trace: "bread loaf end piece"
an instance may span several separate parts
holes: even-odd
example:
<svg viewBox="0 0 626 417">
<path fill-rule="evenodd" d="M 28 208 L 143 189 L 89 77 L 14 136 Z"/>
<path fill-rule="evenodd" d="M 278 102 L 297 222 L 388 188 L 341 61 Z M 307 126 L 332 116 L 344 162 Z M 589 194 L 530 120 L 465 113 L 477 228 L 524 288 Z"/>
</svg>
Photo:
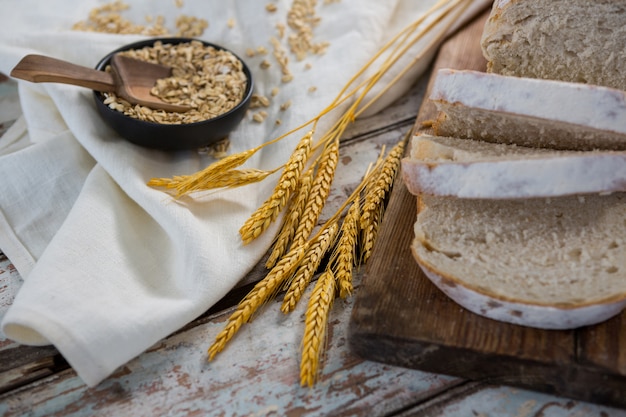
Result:
<svg viewBox="0 0 626 417">
<path fill-rule="evenodd" d="M 607 86 L 626 91 L 626 52 L 623 47 L 626 37 L 626 0 L 496 0 L 484 29 L 481 42 L 483 53 L 488 62 L 488 71 L 500 74 L 535 78 L 552 79 Z"/>
</svg>

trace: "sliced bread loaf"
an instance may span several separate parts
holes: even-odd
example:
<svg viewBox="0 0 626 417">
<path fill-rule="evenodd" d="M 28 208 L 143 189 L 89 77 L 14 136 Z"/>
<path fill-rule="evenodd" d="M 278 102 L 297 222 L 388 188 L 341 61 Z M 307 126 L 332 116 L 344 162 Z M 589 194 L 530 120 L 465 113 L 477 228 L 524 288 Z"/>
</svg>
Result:
<svg viewBox="0 0 626 417">
<path fill-rule="evenodd" d="M 548 197 L 590 193 L 605 193 L 626 190 L 626 152 L 598 151 L 560 151 L 445 137 L 437 137 L 425 134 L 418 134 L 411 139 L 410 155 L 402 160 L 402 177 L 409 191 L 417 195 L 421 193 L 466 198 L 515 198 Z"/>
<path fill-rule="evenodd" d="M 421 195 L 418 199 L 418 213 L 412 250 L 416 260 L 433 283 L 460 305 L 477 314 L 498 320 L 533 327 L 553 329 L 568 329 L 601 322 L 620 312 L 626 305 L 626 194 L 616 193 L 608 196 L 574 196 L 549 199 L 509 200 L 477 200 Z"/>
<path fill-rule="evenodd" d="M 488 71 L 508 75 L 596 84 L 626 90 L 626 53 L 623 48 L 626 38 L 626 0 L 496 0 L 484 29 L 481 43 L 483 54 L 488 61 Z"/>
<path fill-rule="evenodd" d="M 599 149 L 626 150 L 626 92 L 608 88 L 567 82 L 515 77 L 471 71 L 462 71 L 443 69 L 438 72 L 429 97 L 441 112 L 432 127 L 438 136 L 467 138 L 526 146 L 559 149 L 586 150 Z"/>
</svg>

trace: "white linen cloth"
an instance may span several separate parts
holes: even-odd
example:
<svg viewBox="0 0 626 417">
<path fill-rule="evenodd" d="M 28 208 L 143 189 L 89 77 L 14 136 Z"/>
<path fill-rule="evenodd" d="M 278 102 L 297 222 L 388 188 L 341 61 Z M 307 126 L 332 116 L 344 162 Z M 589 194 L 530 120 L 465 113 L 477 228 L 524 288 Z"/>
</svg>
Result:
<svg viewBox="0 0 626 417">
<path fill-rule="evenodd" d="M 271 243 L 276 226 L 247 246 L 242 245 L 238 233 L 240 226 L 271 192 L 276 176 L 257 185 L 202 194 L 177 202 L 162 191 L 145 186 L 150 178 L 195 173 L 213 160 L 199 151 L 165 152 L 137 147 L 120 138 L 98 117 L 90 90 L 59 84 L 35 84 L 19 81 L 19 95 L 23 115 L 0 140 L 0 247 L 25 280 L 2 322 L 2 331 L 10 338 L 25 345 L 54 344 L 88 386 L 94 386 L 120 366 L 206 311 L 232 288 L 258 262 Z M 276 22 L 285 23 L 290 0 L 276 1 L 278 11 L 270 14 L 262 1 L 185 0 L 180 9 L 174 1 L 127 0 L 130 8 L 122 15 L 136 23 L 145 23 L 145 15 L 166 16 L 165 24 L 173 33 L 175 18 L 183 14 L 207 19 L 209 26 L 199 38 L 225 46 L 244 58 L 253 72 L 257 93 L 269 96 L 273 86 L 281 89 L 274 103 L 293 101 L 289 110 L 279 113 L 277 104 L 270 108 L 268 122 L 259 124 L 246 119 L 230 136 L 232 152 L 244 151 L 307 121 L 328 105 L 353 74 L 397 31 L 420 16 L 435 0 L 340 1 L 316 6 L 321 22 L 314 30 L 315 40 L 330 42 L 327 53 L 298 62 L 291 57 L 292 83 L 281 84 L 277 64 L 263 71 L 258 64 L 272 56 L 246 58 L 245 49 L 264 45 L 271 51 L 270 37 L 276 36 Z M 72 24 L 86 19 L 91 9 L 107 2 L 90 0 L 80 2 L 23 0 L 19 2 L 0 0 L 0 72 L 7 74 L 24 55 L 36 52 L 92 67 L 110 50 L 147 37 L 71 31 Z M 285 162 L 300 136 L 296 135 L 255 155 L 246 165 L 271 169 Z M 425 67 L 417 65 L 404 84 L 386 94 L 385 104 L 398 97 Z M 474 13 L 489 2 L 475 1 Z M 233 18 L 234 28 L 226 23 Z M 280 117 L 282 125 L 273 124 Z"/>
</svg>

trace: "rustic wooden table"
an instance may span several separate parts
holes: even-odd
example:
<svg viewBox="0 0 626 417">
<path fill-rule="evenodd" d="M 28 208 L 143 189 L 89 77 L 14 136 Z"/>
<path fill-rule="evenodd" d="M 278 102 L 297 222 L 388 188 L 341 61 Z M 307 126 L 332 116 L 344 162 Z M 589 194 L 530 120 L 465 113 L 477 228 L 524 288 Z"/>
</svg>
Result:
<svg viewBox="0 0 626 417">
<path fill-rule="evenodd" d="M 209 364 L 206 360 L 206 350 L 239 299 L 262 274 L 260 267 L 243 280 L 240 286 L 204 315 L 156 345 L 123 367 L 95 388 L 87 388 L 53 347 L 37 348 L 17 345 L 0 333 L 0 416 L 82 416 L 161 415 L 176 416 L 205 415 L 228 416 L 440 416 L 626 416 L 626 411 L 512 387 L 495 385 L 398 367 L 362 359 L 354 354 L 349 345 L 349 328 L 354 299 L 336 303 L 331 314 L 326 354 L 319 382 L 312 389 L 299 386 L 299 350 L 302 331 L 303 307 L 289 315 L 284 316 L 272 302 L 253 323 L 244 327 L 225 351 Z M 380 114 L 356 122 L 345 135 L 342 144 L 342 163 L 335 180 L 329 211 L 333 210 L 358 182 L 364 166 L 374 159 L 382 146 L 394 144 L 413 127 L 426 87 L 425 77 L 402 98 Z M 9 307 L 22 279 L 9 260 L 0 252 L 0 318 Z M 20 114 L 15 84 L 2 76 L 0 80 L 0 136 Z M 359 292 L 362 270 L 355 280 L 355 294 Z"/>
</svg>

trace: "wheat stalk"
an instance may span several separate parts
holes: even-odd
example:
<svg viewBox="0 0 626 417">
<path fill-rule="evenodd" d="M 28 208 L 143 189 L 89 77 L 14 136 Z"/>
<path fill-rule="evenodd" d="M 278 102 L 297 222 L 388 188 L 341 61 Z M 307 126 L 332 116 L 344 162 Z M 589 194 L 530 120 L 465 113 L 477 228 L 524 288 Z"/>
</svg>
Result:
<svg viewBox="0 0 626 417">
<path fill-rule="evenodd" d="M 331 270 L 327 270 L 320 277 L 317 282 L 310 297 L 305 316 L 305 326 L 303 340 L 303 348 L 300 366 L 300 371 L 301 385 L 310 387 L 314 385 L 316 381 L 318 373 L 320 357 L 325 340 L 327 327 L 327 318 L 335 296 L 335 278 Z"/>
<path fill-rule="evenodd" d="M 243 324 L 250 321 L 254 313 L 270 299 L 274 296 L 281 286 L 291 275 L 301 261 L 306 250 L 306 244 L 293 249 L 286 255 L 277 264 L 267 275 L 264 279 L 258 282 L 255 286 L 244 298 L 238 305 L 234 312 L 230 316 L 224 329 L 217 335 L 215 340 L 208 350 L 209 360 L 213 359 L 215 355 L 223 350 L 227 342 L 231 340 L 236 333 Z"/>
<path fill-rule="evenodd" d="M 282 173 L 272 194 L 250 217 L 239 230 L 240 234 L 244 244 L 249 243 L 257 237 L 268 228 L 271 223 L 277 218 L 279 214 L 286 205 L 290 197 L 292 192 L 296 190 L 299 178 L 303 170 L 312 148 L 312 132 L 308 132 L 300 141 L 298 145 L 292 154 Z"/>
<path fill-rule="evenodd" d="M 312 168 L 300 177 L 297 195 L 291 201 L 283 220 L 281 230 L 277 236 L 273 245 L 271 253 L 266 262 L 266 266 L 268 269 L 273 267 L 278 260 L 287 250 L 292 240 L 306 204 L 312 184 L 313 172 Z"/>
<path fill-rule="evenodd" d="M 281 311 L 286 314 L 293 310 L 303 294 L 306 287 L 317 270 L 324 256 L 333 243 L 338 231 L 338 225 L 336 221 L 331 223 L 326 223 L 323 228 L 311 242 L 298 269 L 295 273 L 288 290 L 287 291 L 281 306 Z"/>
<path fill-rule="evenodd" d="M 417 42 L 451 11 L 457 16 L 471 3 L 467 0 L 440 0 L 427 13 L 405 28 L 391 40 L 355 74 L 329 105 L 310 121 L 261 146 L 267 146 L 313 123 L 313 131 L 319 120 L 351 97 L 355 98 L 329 130 L 322 135 L 311 151 L 322 149 L 321 154 L 310 166 L 316 171 L 306 197 L 306 205 L 303 206 L 304 197 L 293 193 L 305 183 L 300 175 L 304 166 L 299 166 L 297 173 L 286 175 L 294 161 L 290 159 L 283 167 L 284 171 L 272 195 L 241 229 L 242 239 L 246 243 L 259 236 L 289 203 L 289 211 L 283 223 L 279 238 L 275 242 L 269 265 L 275 265 L 265 279 L 258 284 L 242 302 L 209 350 L 209 359 L 224 348 L 225 344 L 265 301 L 294 277 L 294 271 L 305 271 L 309 277 L 320 267 L 314 265 L 330 248 L 323 249 L 321 245 L 309 253 L 309 249 L 323 237 L 320 231 L 313 239 L 309 239 L 329 195 L 339 156 L 339 141 L 346 127 L 358 117 L 411 67 L 411 63 L 401 70 L 384 89 L 366 103 L 362 103 L 367 95 L 385 73 Z M 342 223 L 339 241 L 334 248 L 327 266 L 315 285 L 306 310 L 301 367 L 301 384 L 312 386 L 317 376 L 320 358 L 325 338 L 329 311 L 337 290 L 340 297 L 347 297 L 352 291 L 352 272 L 354 266 L 369 259 L 383 214 L 385 199 L 390 190 L 397 172 L 404 144 L 395 147 L 383 162 L 377 160 L 375 168 L 367 173 L 361 183 L 346 202 L 326 223 L 338 225 L 338 219 L 348 205 L 349 209 Z M 391 53 L 371 76 L 362 77 L 386 51 Z M 162 179 L 162 184 L 173 188 L 172 183 L 182 181 L 184 177 L 176 177 L 172 180 Z M 437 34 L 427 49 L 445 35 L 447 27 Z M 426 28 L 415 34 L 416 29 L 428 18 L 432 18 Z M 288 270 L 272 277 L 277 268 L 288 268 Z M 361 258 L 357 260 L 356 247 L 360 242 Z M 190 192 L 194 187 L 187 187 L 178 192 Z M 362 207 L 360 198 L 365 188 L 365 194 Z M 282 255 L 291 243 L 288 255 Z M 294 279 L 290 283 L 295 286 L 298 280 Z M 244 182 L 232 181 L 237 186 Z M 439 15 L 435 15 L 439 9 L 443 9 Z"/>
</svg>

